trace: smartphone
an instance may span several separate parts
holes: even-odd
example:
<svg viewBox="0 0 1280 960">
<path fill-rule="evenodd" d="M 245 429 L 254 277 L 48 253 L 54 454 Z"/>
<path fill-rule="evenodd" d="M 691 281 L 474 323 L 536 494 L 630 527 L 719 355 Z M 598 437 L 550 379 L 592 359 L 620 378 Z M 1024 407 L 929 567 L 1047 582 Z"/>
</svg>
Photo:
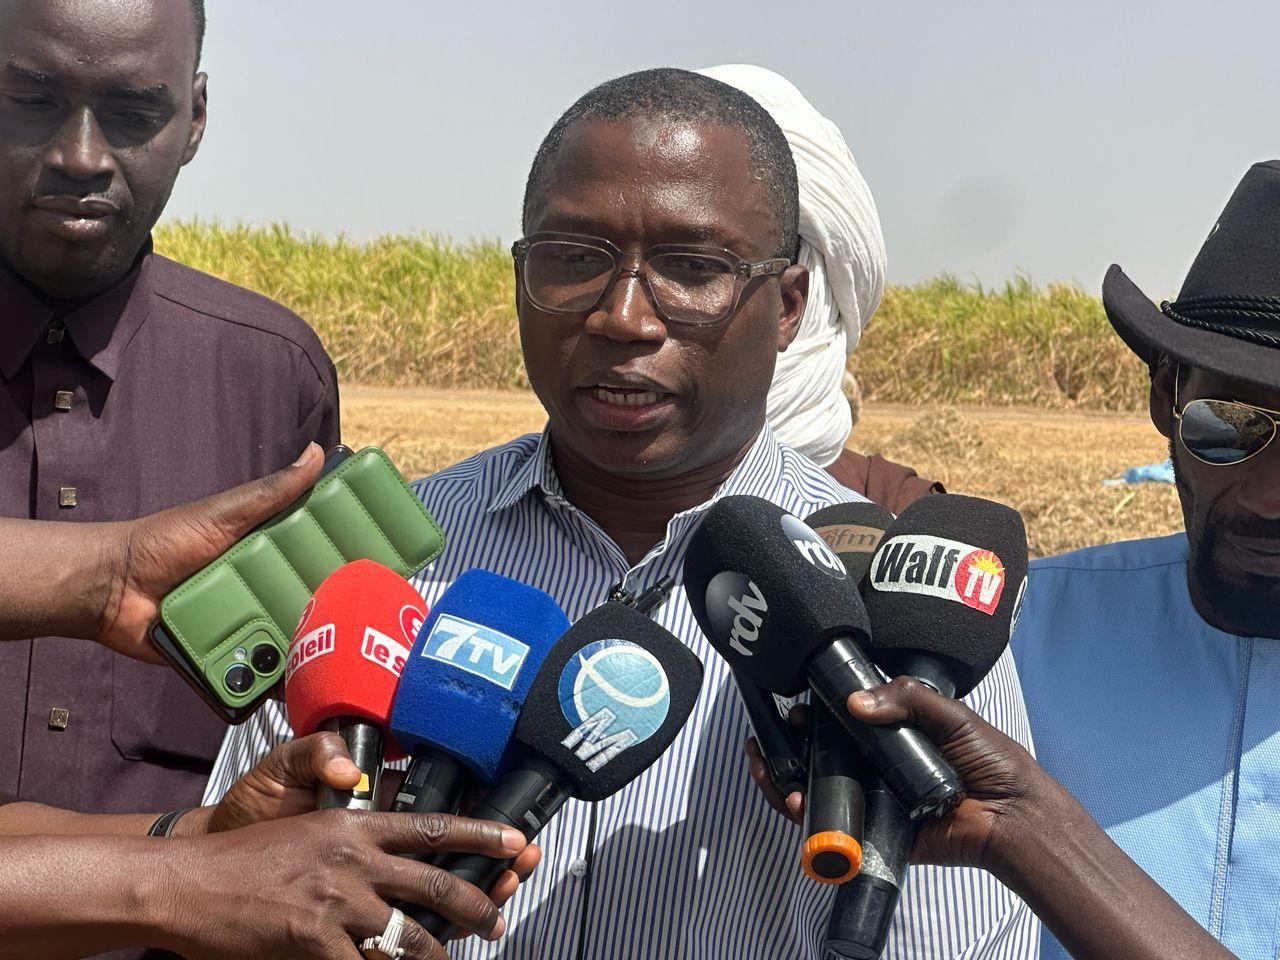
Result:
<svg viewBox="0 0 1280 960">
<path fill-rule="evenodd" d="M 265 618 L 257 618 L 224 636 L 217 633 L 188 637 L 188 645 L 178 644 L 162 619 L 151 624 L 150 643 L 218 715 L 229 723 L 243 723 L 267 699 L 284 674 L 284 660 L 288 653 L 289 638 Z M 318 488 L 323 480 L 352 456 L 351 448 L 339 444 L 325 455 L 324 467 L 314 489 Z M 307 493 L 244 537 L 241 543 L 292 514 L 311 492 Z M 188 582 L 215 570 L 215 561 Z M 218 596 L 211 596 L 212 605 L 221 605 Z"/>
</svg>

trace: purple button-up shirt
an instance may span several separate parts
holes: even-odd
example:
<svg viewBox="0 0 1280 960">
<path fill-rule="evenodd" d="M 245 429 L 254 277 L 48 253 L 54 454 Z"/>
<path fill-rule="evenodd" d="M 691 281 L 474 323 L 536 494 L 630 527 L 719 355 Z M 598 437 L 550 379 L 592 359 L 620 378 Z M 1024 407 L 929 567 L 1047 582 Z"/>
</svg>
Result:
<svg viewBox="0 0 1280 960">
<path fill-rule="evenodd" d="M 0 267 L 0 516 L 93 522 L 132 518 L 220 491 L 285 466 L 312 440 L 331 447 L 340 437 L 335 369 L 314 333 L 299 317 L 271 301 L 147 251 L 125 280 L 88 303 L 60 314 Z M 83 811 L 118 812 L 170 809 L 197 805 L 225 726 L 169 667 L 141 664 L 84 641 L 48 637 L 0 644 L 0 793 Z"/>
</svg>

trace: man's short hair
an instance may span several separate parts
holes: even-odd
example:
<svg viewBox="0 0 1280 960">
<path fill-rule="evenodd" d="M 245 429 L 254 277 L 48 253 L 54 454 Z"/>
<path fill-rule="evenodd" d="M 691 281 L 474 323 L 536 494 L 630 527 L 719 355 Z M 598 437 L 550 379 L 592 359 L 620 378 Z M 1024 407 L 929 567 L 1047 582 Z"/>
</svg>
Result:
<svg viewBox="0 0 1280 960">
<path fill-rule="evenodd" d="M 583 120 L 621 121 L 635 119 L 664 120 L 716 124 L 740 130 L 747 142 L 753 175 L 762 181 L 780 234 L 775 255 L 794 258 L 798 255 L 798 185 L 795 161 L 785 136 L 770 114 L 755 99 L 739 89 L 703 75 L 676 68 L 660 68 L 640 71 L 604 82 L 586 93 L 562 114 L 541 143 L 530 168 L 524 196 L 523 219 L 526 232 L 532 203 L 545 183 L 568 128 Z"/>
<path fill-rule="evenodd" d="M 190 0 L 194 19 L 196 38 L 196 68 L 199 69 L 206 29 L 205 0 Z"/>
</svg>

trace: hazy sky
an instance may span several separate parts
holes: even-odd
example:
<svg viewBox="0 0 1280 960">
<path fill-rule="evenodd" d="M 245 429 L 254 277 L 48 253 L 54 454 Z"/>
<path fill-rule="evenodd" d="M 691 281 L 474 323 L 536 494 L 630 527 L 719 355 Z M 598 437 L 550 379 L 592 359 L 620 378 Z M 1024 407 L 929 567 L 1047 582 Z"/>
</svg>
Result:
<svg viewBox="0 0 1280 960">
<path fill-rule="evenodd" d="M 887 239 L 891 280 L 905 283 L 945 271 L 995 284 L 1022 270 L 1037 282 L 1074 279 L 1095 290 L 1108 263 L 1118 260 L 1151 296 L 1172 294 L 1233 186 L 1251 161 L 1280 156 L 1280 1 L 1150 2 L 945 2 L 756 2 L 494 2 L 490 0 L 208 0 L 211 119 L 203 150 L 179 181 L 168 215 L 262 222 L 284 219 L 298 228 L 361 238 L 384 232 L 424 231 L 510 240 L 519 234 L 518 208 L 527 166 L 541 137 L 563 108 L 602 79 L 647 66 L 755 62 L 786 75 L 843 130 L 878 201 Z"/>
</svg>

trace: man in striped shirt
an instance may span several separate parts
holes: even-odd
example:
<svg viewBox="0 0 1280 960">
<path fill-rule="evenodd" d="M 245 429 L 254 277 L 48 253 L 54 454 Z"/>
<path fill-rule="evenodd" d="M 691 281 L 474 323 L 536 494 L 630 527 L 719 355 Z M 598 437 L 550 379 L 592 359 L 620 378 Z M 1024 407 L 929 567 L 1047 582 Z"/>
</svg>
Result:
<svg viewBox="0 0 1280 960">
<path fill-rule="evenodd" d="M 430 603 L 462 572 L 480 566 L 549 591 L 574 619 L 606 600 L 615 582 L 638 591 L 667 574 L 679 580 L 689 534 L 715 499 L 736 493 L 764 497 L 801 516 L 833 503 L 861 499 L 797 452 L 776 442 L 765 421 L 765 400 L 777 354 L 791 342 L 805 302 L 808 274 L 797 264 L 797 191 L 794 161 L 781 131 L 759 104 L 733 87 L 681 70 L 653 70 L 623 77 L 590 91 L 559 119 L 537 152 L 526 189 L 523 239 L 514 246 L 522 343 L 531 384 L 550 416 L 547 429 L 477 455 L 417 484 L 416 490 L 447 531 L 447 548 L 416 582 Z M 545 861 L 508 908 L 508 933 L 495 943 L 464 942 L 453 947 L 458 958 L 680 958 L 710 960 L 819 957 L 833 890 L 806 879 L 798 867 L 799 833 L 756 792 L 741 756 L 748 723 L 727 668 L 701 634 L 679 586 L 655 617 L 699 655 L 708 669 L 699 702 L 671 749 L 631 785 L 602 803 L 569 802 L 541 836 Z M 980 871 L 913 868 L 886 954 L 895 960 L 1020 960 L 1037 957 L 1037 925 L 1026 905 Z M 1027 746 L 1030 740 L 1013 662 L 1007 656 L 969 700 L 981 714 Z M 277 708 L 232 732 L 211 784 L 211 796 L 289 730 Z"/>
</svg>

